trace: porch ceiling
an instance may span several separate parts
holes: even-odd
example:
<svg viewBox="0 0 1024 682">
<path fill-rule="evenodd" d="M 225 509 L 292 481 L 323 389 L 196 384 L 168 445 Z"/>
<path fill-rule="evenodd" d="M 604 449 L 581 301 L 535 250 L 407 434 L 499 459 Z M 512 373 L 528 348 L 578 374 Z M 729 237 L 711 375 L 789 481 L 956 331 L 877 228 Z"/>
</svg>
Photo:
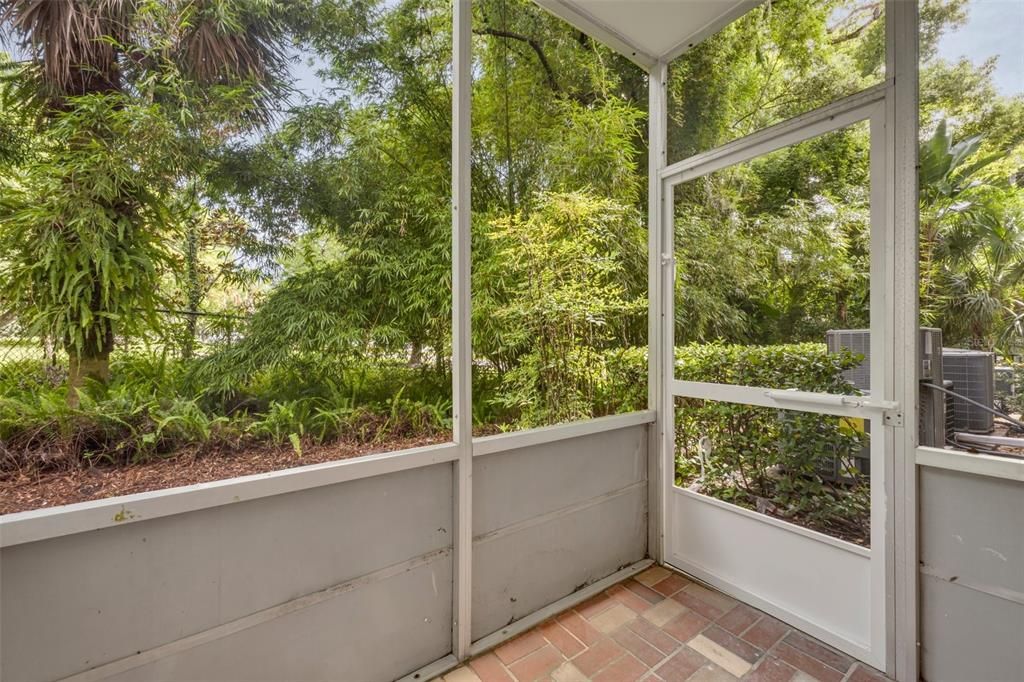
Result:
<svg viewBox="0 0 1024 682">
<path fill-rule="evenodd" d="M 641 66 L 648 67 L 661 60 L 669 61 L 760 4 L 764 0 L 534 0 L 537 4 L 626 56 Z"/>
</svg>

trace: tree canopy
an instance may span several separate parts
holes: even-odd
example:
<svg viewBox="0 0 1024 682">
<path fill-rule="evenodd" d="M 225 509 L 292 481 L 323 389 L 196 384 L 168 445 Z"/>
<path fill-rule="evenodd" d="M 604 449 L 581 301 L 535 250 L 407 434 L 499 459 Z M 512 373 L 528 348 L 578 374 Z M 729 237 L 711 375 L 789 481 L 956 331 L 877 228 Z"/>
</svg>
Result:
<svg viewBox="0 0 1024 682">
<path fill-rule="evenodd" d="M 317 362 L 324 373 L 365 363 L 402 363 L 442 379 L 450 369 L 451 8 L 447 0 L 183 0 L 165 3 L 1 1 L 0 21 L 25 60 L 0 64 L 0 225 L 2 313 L 28 334 L 48 337 L 70 357 L 72 387 L 91 374 L 106 380 L 111 350 L 176 335 L 193 374 L 222 395 L 242 392 L 263 373 Z M 473 130 L 474 349 L 481 392 L 504 420 L 535 424 L 586 413 L 620 352 L 646 340 L 646 75 L 628 61 L 525 0 L 483 0 L 474 3 Z M 677 336 L 680 343 L 821 342 L 826 329 L 868 324 L 868 132 L 859 124 L 688 183 L 676 196 Z M 940 36 L 964 24 L 966 0 L 927 0 L 922 3 L 922 305 L 925 323 L 942 326 L 949 342 L 1012 352 L 1022 344 L 1024 245 L 1021 235 L 1024 99 L 997 93 L 991 77 L 996 63 L 947 62 L 937 55 Z M 670 65 L 670 160 L 681 159 L 882 81 L 884 77 L 884 2 L 839 0 L 778 0 L 760 6 Z M 209 312 L 239 318 L 222 347 L 204 342 L 197 320 Z M 303 93 L 294 73 L 320 81 L 317 94 Z"/>
</svg>

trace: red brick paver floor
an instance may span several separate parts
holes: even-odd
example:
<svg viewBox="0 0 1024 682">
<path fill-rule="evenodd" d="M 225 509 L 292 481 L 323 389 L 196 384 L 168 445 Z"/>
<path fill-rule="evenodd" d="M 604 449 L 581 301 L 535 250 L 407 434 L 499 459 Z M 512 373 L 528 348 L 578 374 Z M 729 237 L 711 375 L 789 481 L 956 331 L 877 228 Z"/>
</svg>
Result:
<svg viewBox="0 0 1024 682">
<path fill-rule="evenodd" d="M 442 682 L 590 682 L 684 682 L 745 680 L 761 682 L 880 682 L 889 679 L 870 667 L 755 609 L 663 567 L 653 567 L 607 590 L 447 674 Z"/>
</svg>

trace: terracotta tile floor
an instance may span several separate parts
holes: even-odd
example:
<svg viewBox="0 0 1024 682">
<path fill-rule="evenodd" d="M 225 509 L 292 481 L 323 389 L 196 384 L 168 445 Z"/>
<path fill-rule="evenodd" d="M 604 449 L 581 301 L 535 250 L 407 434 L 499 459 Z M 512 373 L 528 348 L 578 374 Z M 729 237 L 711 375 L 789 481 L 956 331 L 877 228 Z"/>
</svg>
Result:
<svg viewBox="0 0 1024 682">
<path fill-rule="evenodd" d="M 887 680 L 882 674 L 757 610 L 661 567 L 653 567 L 611 588 L 447 674 L 443 682 L 528 682 L 539 680 L 558 682 L 630 682 L 635 681 L 696 682 L 742 680 L 770 682 L 867 682 Z"/>
</svg>

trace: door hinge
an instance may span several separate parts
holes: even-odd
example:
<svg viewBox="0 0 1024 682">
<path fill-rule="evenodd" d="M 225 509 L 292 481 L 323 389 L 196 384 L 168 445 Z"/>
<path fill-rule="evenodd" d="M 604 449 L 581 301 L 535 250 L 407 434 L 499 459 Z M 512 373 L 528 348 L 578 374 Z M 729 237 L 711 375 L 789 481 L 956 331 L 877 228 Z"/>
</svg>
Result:
<svg viewBox="0 0 1024 682">
<path fill-rule="evenodd" d="M 886 410 L 883 415 L 883 419 L 886 426 L 899 427 L 904 427 L 904 416 L 901 410 Z"/>
</svg>

